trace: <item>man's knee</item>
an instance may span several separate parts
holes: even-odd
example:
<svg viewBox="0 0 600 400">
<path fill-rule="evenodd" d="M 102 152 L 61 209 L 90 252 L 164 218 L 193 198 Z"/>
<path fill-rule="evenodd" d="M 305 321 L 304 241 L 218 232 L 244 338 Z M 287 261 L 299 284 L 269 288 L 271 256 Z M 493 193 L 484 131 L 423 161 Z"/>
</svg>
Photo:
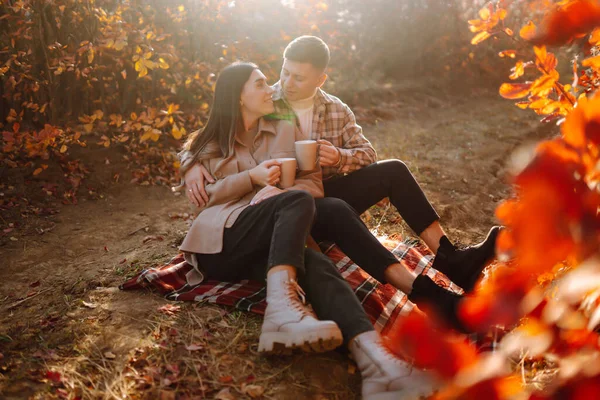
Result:
<svg viewBox="0 0 600 400">
<path fill-rule="evenodd" d="M 407 165 L 403 161 L 396 159 L 390 159 L 377 164 L 381 166 L 382 172 L 385 176 L 402 177 L 407 175 L 412 175 Z"/>
<path fill-rule="evenodd" d="M 356 211 L 347 203 L 345 201 L 338 198 L 330 197 L 325 197 L 327 198 L 317 199 L 315 202 L 316 206 L 317 218 L 326 218 L 330 219 L 345 218 L 350 218 L 356 215 Z"/>
</svg>

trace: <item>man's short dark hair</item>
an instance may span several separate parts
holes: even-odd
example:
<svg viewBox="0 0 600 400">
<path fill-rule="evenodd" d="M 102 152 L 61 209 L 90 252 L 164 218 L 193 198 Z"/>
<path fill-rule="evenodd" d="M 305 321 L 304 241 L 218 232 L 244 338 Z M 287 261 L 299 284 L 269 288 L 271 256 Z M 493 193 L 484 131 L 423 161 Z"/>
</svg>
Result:
<svg viewBox="0 0 600 400">
<path fill-rule="evenodd" d="M 320 38 L 313 36 L 300 36 L 289 43 L 284 52 L 284 58 L 288 60 L 303 63 L 310 63 L 316 68 L 324 70 L 328 65 L 330 58 L 330 52 L 326 43 Z"/>
</svg>

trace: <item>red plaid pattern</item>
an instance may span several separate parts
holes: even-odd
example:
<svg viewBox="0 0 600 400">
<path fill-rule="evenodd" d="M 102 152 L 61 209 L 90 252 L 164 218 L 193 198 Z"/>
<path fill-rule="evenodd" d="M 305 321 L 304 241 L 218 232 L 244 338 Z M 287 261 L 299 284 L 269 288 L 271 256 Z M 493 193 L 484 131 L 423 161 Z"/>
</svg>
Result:
<svg viewBox="0 0 600 400">
<path fill-rule="evenodd" d="M 233 307 L 237 309 L 263 315 L 266 308 L 265 298 L 266 294 L 264 285 L 260 282 L 244 280 L 236 283 L 205 280 L 199 283 L 195 281 L 197 274 L 191 265 L 185 262 L 183 254 L 179 254 L 161 267 L 146 269 L 120 286 L 121 290 L 148 288 L 155 288 L 164 295 L 166 299 L 176 301 L 197 301 Z M 382 285 L 350 260 L 337 246 L 333 245 L 324 251 L 335 264 L 342 275 L 349 283 L 359 299 L 375 328 L 385 335 L 397 320 L 411 311 L 414 306 L 408 299 L 406 295 L 390 285 Z M 399 243 L 392 250 L 401 264 L 410 270 L 430 277 L 441 286 L 460 293 L 462 290 L 441 273 L 431 267 L 433 256 L 426 247 L 420 246 L 414 241 L 404 241 Z M 480 351 L 494 350 L 498 339 L 498 332 L 494 332 L 490 335 L 483 336 L 473 335 L 468 339 L 478 344 Z"/>
<path fill-rule="evenodd" d="M 228 306 L 263 315 L 266 307 L 265 298 L 266 293 L 263 284 L 254 281 L 224 282 L 209 280 L 199 283 L 194 282 L 195 270 L 183 258 L 183 254 L 179 254 L 163 266 L 147 269 L 120 286 L 121 290 L 137 289 L 145 287 L 157 288 L 168 300 L 183 301 L 201 301 Z M 385 333 L 398 317 L 407 313 L 413 308 L 413 304 L 407 300 L 407 296 L 390 285 L 382 285 L 355 264 L 336 246 L 332 246 L 325 252 L 332 260 L 344 278 L 348 281 L 360 300 L 371 321 L 380 332 Z M 461 290 L 442 274 L 431 268 L 432 255 L 412 242 L 400 242 L 392 251 L 403 265 L 414 272 L 426 274 L 441 285 L 457 291 Z"/>
</svg>

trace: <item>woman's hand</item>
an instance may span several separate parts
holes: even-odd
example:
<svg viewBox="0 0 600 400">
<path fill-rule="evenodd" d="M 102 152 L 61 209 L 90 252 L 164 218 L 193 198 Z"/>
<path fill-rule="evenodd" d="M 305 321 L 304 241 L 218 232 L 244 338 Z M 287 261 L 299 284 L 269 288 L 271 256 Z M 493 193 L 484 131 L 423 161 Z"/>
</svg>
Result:
<svg viewBox="0 0 600 400">
<path fill-rule="evenodd" d="M 249 171 L 250 177 L 254 185 L 264 186 L 271 185 L 276 185 L 279 181 L 281 173 L 280 167 L 281 163 L 276 160 L 266 160 L 255 167 Z"/>
<path fill-rule="evenodd" d="M 253 198 L 250 203 L 250 205 L 255 205 L 269 198 L 280 194 L 286 192 L 286 190 L 280 189 L 276 187 L 269 185 L 267 185 L 258 192 Z"/>
<path fill-rule="evenodd" d="M 197 163 L 185 173 L 184 178 L 186 189 L 186 194 L 190 202 L 199 207 L 203 207 L 208 203 L 209 199 L 205 189 L 205 180 L 213 184 L 215 181 L 206 168 L 201 163 Z"/>
</svg>

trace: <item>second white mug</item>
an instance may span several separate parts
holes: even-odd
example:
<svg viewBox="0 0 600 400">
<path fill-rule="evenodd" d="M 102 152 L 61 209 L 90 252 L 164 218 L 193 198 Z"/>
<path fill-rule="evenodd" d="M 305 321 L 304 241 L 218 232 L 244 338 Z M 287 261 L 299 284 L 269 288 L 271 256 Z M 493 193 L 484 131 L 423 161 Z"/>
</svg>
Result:
<svg viewBox="0 0 600 400">
<path fill-rule="evenodd" d="M 308 171 L 316 169 L 317 156 L 317 152 L 318 146 L 316 140 L 304 140 L 300 141 L 296 141 L 295 144 L 296 160 L 297 158 L 299 170 Z"/>
</svg>

